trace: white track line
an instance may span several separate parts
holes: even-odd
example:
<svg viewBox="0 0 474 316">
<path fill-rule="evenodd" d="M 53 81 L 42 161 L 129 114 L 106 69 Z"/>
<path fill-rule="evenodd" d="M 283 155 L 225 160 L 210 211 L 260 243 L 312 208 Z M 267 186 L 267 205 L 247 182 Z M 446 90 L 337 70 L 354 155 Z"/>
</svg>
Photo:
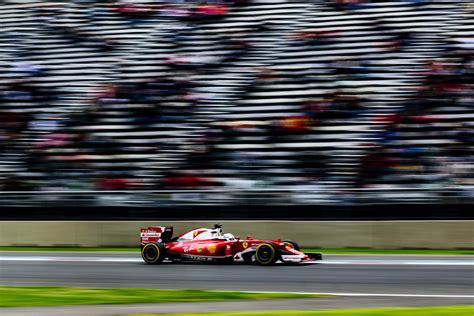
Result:
<svg viewBox="0 0 474 316">
<path fill-rule="evenodd" d="M 463 261 L 449 260 L 401 260 L 385 259 L 387 260 L 377 259 L 372 260 L 366 259 L 368 260 L 332 260 L 312 261 L 307 263 L 313 263 L 325 265 L 375 265 L 373 266 L 382 265 L 406 265 L 429 266 L 474 266 L 474 260 Z M 55 256 L 0 256 L 0 261 L 13 262 L 87 262 L 110 263 L 133 263 L 144 262 L 140 257 L 133 258 L 115 257 L 77 257 Z"/>
<path fill-rule="evenodd" d="M 9 256 L 5 257 L 0 257 L 0 261 L 10 261 L 15 262 L 13 261 L 28 262 L 97 262 L 116 263 L 139 262 L 143 262 L 142 258 L 124 258 L 116 257 L 118 258 L 110 257 L 99 258 L 97 257 L 50 257 L 42 256 L 38 257 L 34 256 L 31 257 L 27 256 L 23 257 L 19 256 Z"/>
<path fill-rule="evenodd" d="M 474 295 L 455 295 L 433 294 L 403 294 L 381 293 L 345 293 L 323 292 L 289 292 L 267 291 L 242 291 L 240 292 L 255 293 L 285 293 L 296 294 L 319 295 L 341 296 L 358 297 L 402 297 L 425 298 L 473 298 L 474 300 Z"/>
</svg>

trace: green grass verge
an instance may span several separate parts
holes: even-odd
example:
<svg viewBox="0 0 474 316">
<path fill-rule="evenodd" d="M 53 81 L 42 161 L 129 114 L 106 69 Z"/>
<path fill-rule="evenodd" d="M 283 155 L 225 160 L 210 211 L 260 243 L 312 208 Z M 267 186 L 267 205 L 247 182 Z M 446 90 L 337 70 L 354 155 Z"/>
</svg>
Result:
<svg viewBox="0 0 474 316">
<path fill-rule="evenodd" d="M 113 304 L 152 303 L 179 302 L 207 302 L 229 300 L 255 300 L 285 298 L 306 298 L 329 297 L 322 295 L 297 294 L 289 293 L 252 293 L 228 291 L 192 290 L 151 289 L 131 288 L 115 288 L 111 289 L 93 288 L 46 287 L 32 287 L 0 286 L 0 307 L 43 306 L 57 306 L 68 305 Z"/>
<path fill-rule="evenodd" d="M 320 252 L 324 254 L 402 254 L 425 255 L 474 255 L 474 249 L 383 249 L 361 248 L 306 248 L 302 251 L 311 252 Z M 12 246 L 0 246 L 0 251 L 53 251 L 96 252 L 140 252 L 139 247 L 64 247 L 60 246 L 56 247 Z"/>
<path fill-rule="evenodd" d="M 238 312 L 201 313 L 187 314 L 160 314 L 160 316 L 197 316 L 201 315 L 222 316 L 302 316 L 470 316 L 474 315 L 474 306 L 444 306 L 442 307 L 426 307 L 404 308 L 380 308 L 358 309 L 323 310 L 319 311 L 260 311 Z M 159 316 L 157 315 L 146 314 L 148 315 L 133 315 L 136 316 Z"/>
</svg>

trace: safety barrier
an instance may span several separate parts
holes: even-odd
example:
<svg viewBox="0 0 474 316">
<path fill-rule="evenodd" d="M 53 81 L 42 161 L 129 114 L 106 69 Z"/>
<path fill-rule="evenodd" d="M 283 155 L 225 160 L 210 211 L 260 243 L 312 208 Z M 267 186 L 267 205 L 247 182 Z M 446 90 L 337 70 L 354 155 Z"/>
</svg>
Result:
<svg viewBox="0 0 474 316">
<path fill-rule="evenodd" d="M 474 248 L 474 221 L 470 220 L 462 221 L 220 221 L 224 226 L 224 230 L 244 238 L 249 234 L 257 238 L 285 238 L 297 240 L 304 247 L 357 247 L 380 248 L 430 248 L 437 249 Z M 175 234 L 197 227 L 211 227 L 216 221 L 51 221 L 0 221 L 0 245 L 21 246 L 77 246 L 86 247 L 117 246 L 139 246 L 139 228 L 153 225 L 174 226 Z"/>
<path fill-rule="evenodd" d="M 228 189 L 196 190 L 175 190 L 171 191 L 161 190 L 109 191 L 0 191 L 0 203 L 13 207 L 68 207 L 72 206 L 93 207 L 107 207 L 111 206 L 164 208 L 184 206 L 207 205 L 218 205 L 222 206 L 235 205 L 306 205 L 359 205 L 400 203 L 457 204 L 474 203 L 474 187 L 470 186 L 464 187 L 459 187 L 429 188 L 431 189 L 413 187 L 399 188 L 345 188 L 323 189 L 292 188 L 282 189 L 269 189 L 261 188 L 233 190 Z"/>
</svg>

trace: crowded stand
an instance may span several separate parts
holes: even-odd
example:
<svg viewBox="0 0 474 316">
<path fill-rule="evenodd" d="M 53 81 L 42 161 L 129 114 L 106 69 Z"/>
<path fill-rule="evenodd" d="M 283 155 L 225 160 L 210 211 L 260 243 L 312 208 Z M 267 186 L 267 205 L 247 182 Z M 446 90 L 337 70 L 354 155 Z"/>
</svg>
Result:
<svg viewBox="0 0 474 316">
<path fill-rule="evenodd" d="M 198 1 L 173 0 L 66 1 L 3 0 L 0 9 L 0 201 L 16 194 L 36 193 L 40 196 L 71 193 L 76 197 L 86 194 L 100 200 L 110 192 L 127 191 L 127 202 L 148 205 L 163 201 L 165 192 L 188 192 L 184 195 L 171 194 L 165 199 L 201 203 L 232 203 L 248 193 L 253 197 L 269 192 L 269 201 L 310 204 L 325 203 L 358 203 L 378 201 L 439 202 L 448 197 L 472 202 L 474 187 L 473 125 L 474 121 L 474 6 L 468 1 L 407 0 L 393 1 L 335 0 L 220 0 Z M 212 192 L 197 195 L 189 192 Z"/>
</svg>

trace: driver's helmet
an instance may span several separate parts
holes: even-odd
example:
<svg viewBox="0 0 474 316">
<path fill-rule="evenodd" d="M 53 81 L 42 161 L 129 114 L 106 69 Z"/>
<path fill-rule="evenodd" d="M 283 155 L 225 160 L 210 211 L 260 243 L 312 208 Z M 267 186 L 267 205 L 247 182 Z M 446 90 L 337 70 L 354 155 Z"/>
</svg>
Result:
<svg viewBox="0 0 474 316">
<path fill-rule="evenodd" d="M 209 232 L 210 233 L 212 237 L 218 237 L 222 236 L 222 229 L 213 229 L 209 230 Z"/>
</svg>

